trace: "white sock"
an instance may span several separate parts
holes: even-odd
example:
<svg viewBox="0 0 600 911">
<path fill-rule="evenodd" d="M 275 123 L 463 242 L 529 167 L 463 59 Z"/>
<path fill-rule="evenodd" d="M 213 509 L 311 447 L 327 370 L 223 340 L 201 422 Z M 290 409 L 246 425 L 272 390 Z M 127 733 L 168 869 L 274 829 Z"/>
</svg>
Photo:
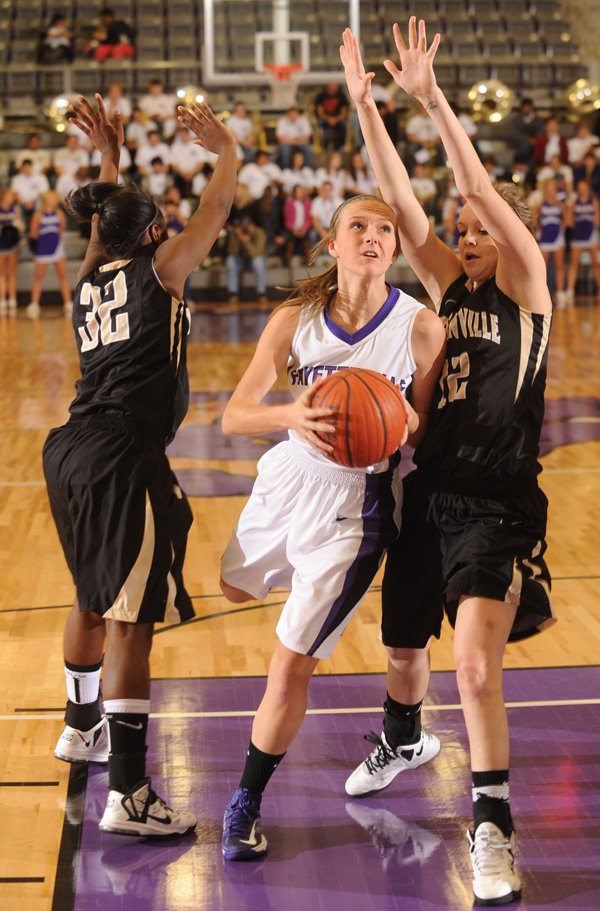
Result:
<svg viewBox="0 0 600 911">
<path fill-rule="evenodd" d="M 86 704 L 95 702 L 98 698 L 99 694 L 101 667 L 100 665 L 92 670 L 86 671 L 76 670 L 69 667 L 65 663 L 65 675 L 68 699 L 75 704 Z"/>
<path fill-rule="evenodd" d="M 104 700 L 104 708 L 106 715 L 119 714 L 149 714 L 150 708 L 150 700 L 134 699 L 123 698 L 117 699 Z"/>
</svg>

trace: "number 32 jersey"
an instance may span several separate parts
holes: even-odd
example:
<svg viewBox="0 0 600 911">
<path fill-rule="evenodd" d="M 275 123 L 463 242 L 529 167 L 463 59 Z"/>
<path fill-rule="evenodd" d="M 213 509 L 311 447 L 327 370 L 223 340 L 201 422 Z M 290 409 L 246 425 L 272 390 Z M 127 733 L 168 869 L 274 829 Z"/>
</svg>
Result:
<svg viewBox="0 0 600 911">
<path fill-rule="evenodd" d="M 187 410 L 189 391 L 186 363 L 186 346 L 189 318 L 185 303 L 172 298 L 161 284 L 154 270 L 152 255 L 141 255 L 130 259 L 115 261 L 99 266 L 80 281 L 74 295 L 73 322 L 80 360 L 81 377 L 76 383 L 76 396 L 69 409 L 74 416 L 116 412 L 132 417 L 153 436 L 167 443 L 171 441 Z"/>
<path fill-rule="evenodd" d="M 511 496 L 532 488 L 541 469 L 538 461 L 540 436 L 544 411 L 544 397 L 551 316 L 532 313 L 521 308 L 498 288 L 492 277 L 471 293 L 467 288 L 464 274 L 450 286 L 444 295 L 440 309 L 447 336 L 446 361 L 432 402 L 427 433 L 415 456 L 414 462 L 429 476 L 437 489 L 481 497 Z"/>
</svg>

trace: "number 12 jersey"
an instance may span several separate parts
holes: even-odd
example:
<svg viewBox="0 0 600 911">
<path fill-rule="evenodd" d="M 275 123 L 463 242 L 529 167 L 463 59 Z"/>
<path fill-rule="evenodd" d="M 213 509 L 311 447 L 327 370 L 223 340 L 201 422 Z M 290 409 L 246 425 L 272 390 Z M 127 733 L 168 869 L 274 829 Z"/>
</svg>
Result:
<svg viewBox="0 0 600 911">
<path fill-rule="evenodd" d="M 544 397 L 551 316 L 536 314 L 521 308 L 498 288 L 494 277 L 485 281 L 472 293 L 466 286 L 466 276 L 462 275 L 445 291 L 440 310 L 447 337 L 446 361 L 432 402 L 427 433 L 413 460 L 429 476 L 436 489 L 468 495 L 493 498 L 514 495 L 532 488 L 541 469 L 538 460 L 540 435 L 544 411 Z"/>
</svg>

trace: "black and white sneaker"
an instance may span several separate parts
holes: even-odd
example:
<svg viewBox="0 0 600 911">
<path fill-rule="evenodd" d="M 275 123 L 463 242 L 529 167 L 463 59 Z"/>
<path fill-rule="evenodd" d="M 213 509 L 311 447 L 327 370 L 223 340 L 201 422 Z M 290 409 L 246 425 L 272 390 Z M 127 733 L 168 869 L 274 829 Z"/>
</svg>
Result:
<svg viewBox="0 0 600 911">
<path fill-rule="evenodd" d="M 346 811 L 369 835 L 373 844 L 377 850 L 384 873 L 395 866 L 424 865 L 442 841 L 441 837 L 436 833 L 404 820 L 385 809 L 375 809 L 355 801 L 346 803 Z"/>
<path fill-rule="evenodd" d="M 350 796 L 360 796 L 387 787 L 400 772 L 418 767 L 432 759 L 438 754 L 441 748 L 440 740 L 434 735 L 422 730 L 420 741 L 408 746 L 400 745 L 394 751 L 387 742 L 383 732 L 380 737 L 373 732 L 364 736 L 367 741 L 373 743 L 375 747 L 368 757 L 354 770 L 345 783 L 346 793 Z"/>
<path fill-rule="evenodd" d="M 166 837 L 183 834 L 196 826 L 197 819 L 194 814 L 184 811 L 174 811 L 152 790 L 149 777 L 140 781 L 126 794 L 110 790 L 105 810 L 99 824 L 101 830 L 118 834 L 151 837 Z"/>
<path fill-rule="evenodd" d="M 108 726 L 106 718 L 102 718 L 94 727 L 87 731 L 82 731 L 66 725 L 61 734 L 54 750 L 54 756 L 59 759 L 73 763 L 95 762 L 104 763 L 108 762 L 109 749 Z"/>
</svg>

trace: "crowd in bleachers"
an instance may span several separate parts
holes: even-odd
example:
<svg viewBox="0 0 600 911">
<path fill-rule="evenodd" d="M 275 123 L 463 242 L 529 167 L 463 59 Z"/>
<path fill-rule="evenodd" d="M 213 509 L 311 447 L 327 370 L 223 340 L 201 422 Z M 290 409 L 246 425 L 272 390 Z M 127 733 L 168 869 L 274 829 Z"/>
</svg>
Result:
<svg viewBox="0 0 600 911">
<path fill-rule="evenodd" d="M 267 257 L 276 257 L 288 267 L 297 256 L 306 262 L 312 247 L 326 235 L 332 214 L 346 196 L 378 191 L 354 116 L 340 87 L 327 86 L 317 94 L 311 110 L 304 112 L 293 106 L 278 116 L 268 137 L 258 116 L 238 100 L 224 116 L 238 140 L 238 190 L 231 217 L 208 260 L 209 266 L 224 265 L 228 292 L 233 300 L 239 296 L 241 270 L 253 269 L 257 295 L 267 296 Z M 503 155 L 498 160 L 466 111 L 456 111 L 477 148 L 492 181 L 508 180 L 521 186 L 533 210 L 538 236 L 551 265 L 558 304 L 572 301 L 577 276 L 572 263 L 579 264 L 581 254 L 573 253 L 564 261 L 581 202 L 589 195 L 596 227 L 600 194 L 600 118 L 594 123 L 561 124 L 555 116 L 541 118 L 531 100 L 526 98 L 512 116 Z M 105 99 L 109 111 L 119 108 L 126 129 L 120 167 L 120 181 L 139 183 L 155 196 L 163 207 L 170 232 L 182 231 L 212 173 L 215 156 L 198 145 L 176 119 L 177 99 L 155 78 L 135 104 L 123 94 L 120 84 L 111 84 Z M 95 178 L 100 162 L 88 148 L 85 135 L 69 124 L 61 148 L 45 149 L 39 134 L 34 132 L 12 158 L 9 182 L 0 206 L 2 238 L 9 223 L 31 240 L 30 226 L 37 212 L 60 207 L 71 191 Z M 418 110 L 401 119 L 387 90 L 377 86 L 379 111 L 410 172 L 413 189 L 438 233 L 451 245 L 456 243 L 455 217 L 461 206 L 438 136 L 430 119 Z M 4 311 L 15 298 L 8 261 L 18 255 L 13 233 L 12 244 L 0 238 L 0 306 Z M 336 94 L 337 121 L 327 121 L 322 101 Z M 598 289 L 600 278 L 595 242 L 588 246 Z M 554 239 L 548 242 L 551 221 L 557 226 Z"/>
</svg>

